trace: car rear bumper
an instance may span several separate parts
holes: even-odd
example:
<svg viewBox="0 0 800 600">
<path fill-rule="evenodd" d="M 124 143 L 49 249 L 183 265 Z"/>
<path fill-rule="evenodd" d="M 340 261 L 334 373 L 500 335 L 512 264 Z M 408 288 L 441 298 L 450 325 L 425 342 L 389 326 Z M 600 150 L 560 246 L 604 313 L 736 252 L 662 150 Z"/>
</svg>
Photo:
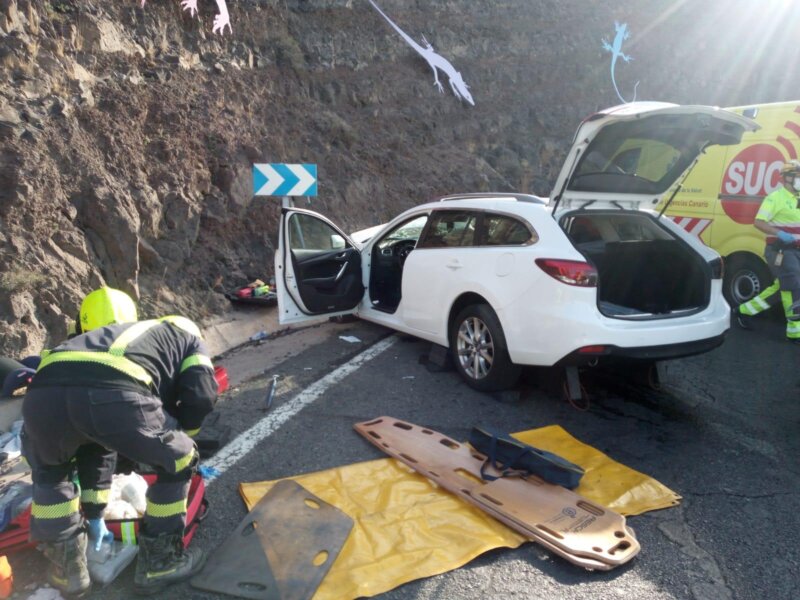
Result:
<svg viewBox="0 0 800 600">
<path fill-rule="evenodd" d="M 567 358 L 590 346 L 603 346 L 608 357 L 631 358 L 635 360 L 662 360 L 697 354 L 711 350 L 721 343 L 730 326 L 730 308 L 721 294 L 721 281 L 713 280 L 710 304 L 701 312 L 686 316 L 648 320 L 630 320 L 609 318 L 599 313 L 595 303 L 596 296 L 594 290 L 571 289 L 561 295 L 556 303 L 529 303 L 525 306 L 513 304 L 498 313 L 505 335 L 508 349 L 512 362 L 522 365 L 551 366 L 564 363 Z M 585 353 L 590 362 L 599 356 Z"/>
<path fill-rule="evenodd" d="M 688 342 L 653 346 L 633 347 L 605 346 L 602 351 L 586 352 L 575 350 L 557 362 L 555 366 L 577 366 L 601 362 L 605 364 L 609 363 L 629 361 L 655 361 L 682 358 L 704 353 L 714 349 L 723 343 L 727 332 L 720 335 L 700 340 L 695 340 Z"/>
</svg>

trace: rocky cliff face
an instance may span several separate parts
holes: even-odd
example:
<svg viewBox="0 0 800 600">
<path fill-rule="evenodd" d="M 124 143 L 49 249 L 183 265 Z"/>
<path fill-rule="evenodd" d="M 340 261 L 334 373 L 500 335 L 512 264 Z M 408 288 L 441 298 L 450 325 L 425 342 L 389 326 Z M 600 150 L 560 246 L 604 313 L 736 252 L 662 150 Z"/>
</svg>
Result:
<svg viewBox="0 0 800 600">
<path fill-rule="evenodd" d="M 522 191 L 547 195 L 579 119 L 597 109 L 619 103 L 609 77 L 611 55 L 602 50 L 601 38 L 614 39 L 614 20 L 628 23 L 633 33 L 623 50 L 635 60 L 616 65 L 621 92 L 630 100 L 637 80 L 639 98 L 688 103 L 731 105 L 795 99 L 800 88 L 798 11 L 765 13 L 746 0 L 621 0 L 612 8 L 596 0 L 382 0 L 379 5 L 414 39 L 424 36 L 461 71 L 476 100 L 472 108 L 449 94 L 438 94 L 429 68 L 364 0 L 230 0 L 233 35 L 210 35 L 215 2 L 200 0 L 201 19 L 191 19 L 176 0 L 152 0 L 141 10 L 138 0 L 0 0 L 0 354 L 24 355 L 62 338 L 83 294 L 104 282 L 139 297 L 144 315 L 177 311 L 199 320 L 227 309 L 222 290 L 271 273 L 279 209 L 276 200 L 252 197 L 251 166 L 254 162 L 317 162 L 321 193 L 312 206 L 351 230 L 373 225 L 437 194 L 471 190 Z"/>
</svg>

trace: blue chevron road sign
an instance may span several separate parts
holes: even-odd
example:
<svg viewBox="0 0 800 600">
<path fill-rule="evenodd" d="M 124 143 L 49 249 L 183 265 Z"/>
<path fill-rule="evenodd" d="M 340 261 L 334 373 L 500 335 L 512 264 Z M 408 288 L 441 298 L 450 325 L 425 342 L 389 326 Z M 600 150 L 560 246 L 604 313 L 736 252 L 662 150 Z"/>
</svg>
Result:
<svg viewBox="0 0 800 600">
<path fill-rule="evenodd" d="M 317 164 L 291 164 L 273 163 L 271 164 L 253 164 L 253 183 L 254 195 L 259 196 L 317 196 Z"/>
</svg>

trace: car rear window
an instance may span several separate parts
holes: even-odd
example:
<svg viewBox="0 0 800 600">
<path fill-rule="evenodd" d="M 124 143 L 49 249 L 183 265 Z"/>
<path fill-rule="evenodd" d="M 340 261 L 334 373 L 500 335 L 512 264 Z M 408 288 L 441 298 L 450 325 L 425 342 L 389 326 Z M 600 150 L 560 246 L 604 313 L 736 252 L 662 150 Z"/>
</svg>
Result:
<svg viewBox="0 0 800 600">
<path fill-rule="evenodd" d="M 431 216 L 427 231 L 423 240 L 418 244 L 417 248 L 435 248 L 471 246 L 474 244 L 477 219 L 477 214 L 469 211 L 434 211 Z"/>
<path fill-rule="evenodd" d="M 484 216 L 484 230 L 483 239 L 479 245 L 494 246 L 510 245 L 510 246 L 527 244 L 535 241 L 534 236 L 526 225 L 517 219 L 509 216 L 501 215 L 488 214 Z"/>
</svg>

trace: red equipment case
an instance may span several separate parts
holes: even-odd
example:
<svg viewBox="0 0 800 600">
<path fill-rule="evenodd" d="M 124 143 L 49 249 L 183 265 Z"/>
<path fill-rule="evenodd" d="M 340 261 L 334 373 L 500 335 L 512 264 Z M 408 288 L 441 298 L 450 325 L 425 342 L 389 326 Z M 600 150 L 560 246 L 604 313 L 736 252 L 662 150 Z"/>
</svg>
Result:
<svg viewBox="0 0 800 600">
<path fill-rule="evenodd" d="M 209 503 L 205 496 L 205 484 L 201 475 L 195 474 L 191 481 L 187 504 L 186 526 L 184 530 L 183 540 L 185 547 L 189 545 L 199 525 L 207 517 Z M 35 542 L 29 541 L 30 519 L 30 508 L 13 520 L 5 530 L 0 533 L 0 554 L 10 554 L 35 545 Z M 116 539 L 122 539 L 122 531 L 124 523 L 132 523 L 134 535 L 138 536 L 141 519 L 125 520 L 105 520 L 109 531 L 113 532 Z M 149 485 L 155 480 L 155 474 L 143 474 Z"/>
</svg>

